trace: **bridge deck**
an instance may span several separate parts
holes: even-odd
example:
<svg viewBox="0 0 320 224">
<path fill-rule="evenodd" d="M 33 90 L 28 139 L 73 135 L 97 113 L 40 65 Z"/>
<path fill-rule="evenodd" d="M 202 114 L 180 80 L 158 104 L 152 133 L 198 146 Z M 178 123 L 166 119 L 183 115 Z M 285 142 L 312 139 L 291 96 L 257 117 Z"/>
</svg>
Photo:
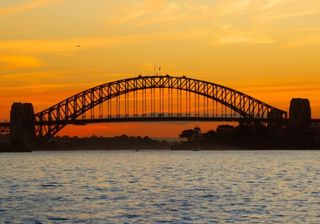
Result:
<svg viewBox="0 0 320 224">
<path fill-rule="evenodd" d="M 253 120 L 251 119 L 235 117 L 199 117 L 179 116 L 163 117 L 159 116 L 159 117 L 138 116 L 136 117 L 114 117 L 87 119 L 72 120 L 64 121 L 48 121 L 40 123 L 38 124 L 43 125 L 57 125 L 55 124 L 66 125 L 70 124 L 77 125 L 84 125 L 94 123 L 109 123 L 132 122 L 188 122 L 189 121 L 204 122 L 249 122 Z M 256 121 L 267 121 L 267 119 L 260 119 Z"/>
<path fill-rule="evenodd" d="M 63 121 L 48 121 L 40 123 L 36 123 L 36 125 L 57 125 L 55 124 L 64 125 L 84 125 L 96 123 L 113 123 L 134 122 L 191 122 L 242 122 L 240 123 L 252 122 L 252 119 L 243 118 L 237 117 L 204 117 L 175 116 L 165 117 L 157 116 L 159 117 L 143 116 L 137 116 L 135 117 L 111 117 L 103 118 L 83 119 Z M 6 131 L 10 129 L 10 122 L 0 122 L 0 132 Z M 312 123 L 320 124 L 320 119 L 312 119 Z M 263 122 L 267 122 L 269 119 L 260 119 L 256 121 Z M 288 122 L 288 119 L 283 119 L 284 123 Z"/>
</svg>

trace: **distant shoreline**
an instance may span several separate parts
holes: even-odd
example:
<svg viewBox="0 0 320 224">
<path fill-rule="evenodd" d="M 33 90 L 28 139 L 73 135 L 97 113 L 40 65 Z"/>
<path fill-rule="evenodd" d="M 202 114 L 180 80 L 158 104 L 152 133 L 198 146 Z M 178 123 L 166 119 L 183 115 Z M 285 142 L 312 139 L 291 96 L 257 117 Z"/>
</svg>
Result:
<svg viewBox="0 0 320 224">
<path fill-rule="evenodd" d="M 143 151 L 196 151 L 200 151 L 204 152 L 209 151 L 319 151 L 320 149 L 316 148 L 262 148 L 249 148 L 227 147 L 216 148 L 208 149 L 210 148 L 202 149 L 174 149 L 170 148 L 156 149 L 151 148 L 149 149 L 128 149 L 130 148 L 124 149 L 125 148 L 117 149 L 115 148 L 111 149 L 107 149 L 92 147 L 94 148 L 83 148 L 55 149 L 51 148 L 43 149 L 29 149 L 31 150 L 23 149 L 4 149 L 6 150 L 0 149 L 0 153 L 21 153 L 42 152 L 64 152 L 97 151 L 132 151 L 136 152 Z"/>
<path fill-rule="evenodd" d="M 2 136 L 0 143 L 0 153 L 19 153 L 37 151 L 123 151 L 121 150 L 130 151 L 142 151 L 154 150 L 161 151 L 161 150 L 178 151 L 252 151 L 271 150 L 269 151 L 280 150 L 320 150 L 320 145 L 298 144 L 289 144 L 284 141 L 254 141 L 256 140 L 248 141 L 236 141 L 227 135 L 228 138 L 223 138 L 224 136 L 216 138 L 212 141 L 204 139 L 200 139 L 196 141 L 181 141 L 171 142 L 164 140 L 159 140 L 153 139 L 147 136 L 141 137 L 142 136 L 133 137 L 135 136 L 120 135 L 122 136 L 108 137 L 99 137 L 95 136 L 82 138 L 76 137 L 70 137 L 66 136 L 62 137 L 55 137 L 50 143 L 42 145 L 33 145 L 24 148 L 17 146 L 16 148 L 11 146 L 9 136 Z"/>
</svg>

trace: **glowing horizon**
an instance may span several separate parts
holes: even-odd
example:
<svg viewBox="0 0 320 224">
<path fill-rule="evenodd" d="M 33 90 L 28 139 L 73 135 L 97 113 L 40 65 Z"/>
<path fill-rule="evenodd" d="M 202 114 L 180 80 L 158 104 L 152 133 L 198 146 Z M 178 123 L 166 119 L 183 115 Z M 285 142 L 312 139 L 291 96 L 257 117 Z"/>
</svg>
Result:
<svg viewBox="0 0 320 224">
<path fill-rule="evenodd" d="M 143 74 L 152 74 L 154 66 L 162 67 L 164 73 L 180 76 L 184 75 L 220 84 L 238 90 L 281 109 L 288 111 L 290 99 L 297 97 L 310 99 L 314 118 L 320 118 L 320 65 L 317 60 L 320 56 L 320 2 L 316 0 L 306 2 L 298 0 L 219 0 L 213 1 L 197 0 L 146 0 L 142 1 L 116 0 L 104 1 L 26 0 L 3 0 L 0 4 L 0 26 L 2 27 L 0 39 L 0 120 L 8 120 L 11 102 L 32 102 L 37 112 L 85 89 L 111 81 Z M 126 129 L 121 125 L 95 125 L 82 131 L 83 135 L 114 135 Z M 178 130 L 194 124 L 179 127 L 172 124 L 166 124 L 154 132 L 153 136 L 161 136 L 165 129 L 174 130 L 168 136 L 176 136 Z M 62 134 L 81 132 L 69 126 Z M 130 124 L 131 129 L 147 126 L 150 124 Z M 209 128 L 211 123 L 204 127 Z"/>
</svg>

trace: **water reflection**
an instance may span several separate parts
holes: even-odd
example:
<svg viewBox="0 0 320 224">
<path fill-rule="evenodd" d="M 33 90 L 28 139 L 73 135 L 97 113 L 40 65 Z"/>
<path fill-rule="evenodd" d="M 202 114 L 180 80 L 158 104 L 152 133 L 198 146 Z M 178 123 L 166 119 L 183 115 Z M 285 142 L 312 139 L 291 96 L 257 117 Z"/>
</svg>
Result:
<svg viewBox="0 0 320 224">
<path fill-rule="evenodd" d="M 156 223 L 178 222 L 183 223 L 272 223 L 320 223 L 319 207 L 320 203 L 320 151 L 279 151 L 201 152 L 118 151 L 106 152 L 93 151 L 95 152 L 38 152 L 30 154 L 1 154 L 0 161 L 0 222 L 9 222 L 13 220 L 17 222 L 44 223 L 50 222 L 57 223 L 77 222 L 86 223 L 135 223 L 139 222 Z"/>
</svg>

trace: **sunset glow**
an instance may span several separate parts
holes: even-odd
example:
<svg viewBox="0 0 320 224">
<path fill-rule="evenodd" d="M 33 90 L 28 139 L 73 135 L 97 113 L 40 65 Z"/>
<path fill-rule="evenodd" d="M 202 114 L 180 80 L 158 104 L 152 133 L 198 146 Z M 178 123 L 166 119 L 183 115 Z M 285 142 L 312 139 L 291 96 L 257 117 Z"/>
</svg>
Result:
<svg viewBox="0 0 320 224">
<path fill-rule="evenodd" d="M 81 91 L 103 83 L 134 76 L 154 74 L 154 67 L 162 67 L 162 74 L 183 75 L 216 83 L 236 89 L 279 108 L 287 111 L 292 97 L 310 98 L 313 118 L 320 118 L 320 1 L 316 0 L 303 1 L 299 0 L 162 0 L 110 0 L 106 1 L 92 0 L 1 0 L 0 5 L 0 121 L 8 120 L 12 102 L 33 102 L 36 113 Z M 124 134 L 150 135 L 160 137 L 174 137 L 184 128 L 192 127 L 197 124 L 156 124 L 123 123 L 123 124 L 102 124 L 83 127 L 70 126 L 60 133 L 84 136 L 95 134 L 109 136 Z M 209 129 L 217 124 L 207 123 L 202 128 Z M 160 128 L 153 131 L 146 131 L 155 125 Z"/>
</svg>

